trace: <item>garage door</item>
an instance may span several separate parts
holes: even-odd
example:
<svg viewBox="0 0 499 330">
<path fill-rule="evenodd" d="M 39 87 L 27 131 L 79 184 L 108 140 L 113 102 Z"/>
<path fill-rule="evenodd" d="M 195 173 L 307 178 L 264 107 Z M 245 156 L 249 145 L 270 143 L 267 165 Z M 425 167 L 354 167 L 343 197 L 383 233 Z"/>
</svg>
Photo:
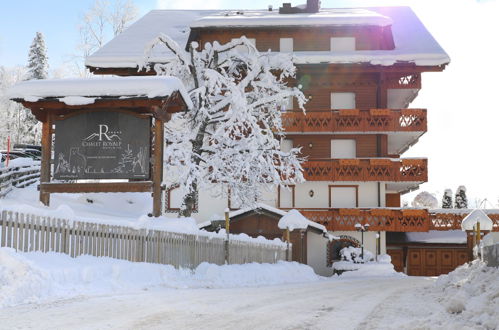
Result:
<svg viewBox="0 0 499 330">
<path fill-rule="evenodd" d="M 465 264 L 468 260 L 468 252 L 466 248 L 409 248 L 407 258 L 407 271 L 408 275 L 417 276 L 438 276 L 442 274 L 446 274 L 450 272 L 460 265 Z"/>
</svg>

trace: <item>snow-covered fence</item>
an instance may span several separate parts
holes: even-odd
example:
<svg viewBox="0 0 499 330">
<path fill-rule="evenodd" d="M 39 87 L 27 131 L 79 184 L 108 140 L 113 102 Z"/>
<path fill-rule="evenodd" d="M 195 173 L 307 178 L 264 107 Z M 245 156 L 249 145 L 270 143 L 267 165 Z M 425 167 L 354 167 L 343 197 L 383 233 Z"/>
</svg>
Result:
<svg viewBox="0 0 499 330">
<path fill-rule="evenodd" d="M 176 267 L 195 268 L 202 262 L 207 262 L 217 264 L 225 264 L 224 239 L 216 237 L 175 233 L 159 230 L 136 229 L 129 227 L 66 220 L 8 211 L 3 211 L 0 215 L 0 247 L 9 247 L 26 252 L 30 251 L 55 252 L 65 253 L 73 257 L 86 254 L 96 256 L 103 256 L 132 261 L 166 264 L 170 264 Z M 238 264 L 253 262 L 266 263 L 274 263 L 280 260 L 285 260 L 286 254 L 286 246 L 245 241 L 231 240 L 229 245 L 230 257 L 229 263 Z"/>
<path fill-rule="evenodd" d="M 11 191 L 13 187 L 23 188 L 37 181 L 40 175 L 40 167 L 39 162 L 32 165 L 0 168 L 0 198 L 4 197 Z"/>
</svg>

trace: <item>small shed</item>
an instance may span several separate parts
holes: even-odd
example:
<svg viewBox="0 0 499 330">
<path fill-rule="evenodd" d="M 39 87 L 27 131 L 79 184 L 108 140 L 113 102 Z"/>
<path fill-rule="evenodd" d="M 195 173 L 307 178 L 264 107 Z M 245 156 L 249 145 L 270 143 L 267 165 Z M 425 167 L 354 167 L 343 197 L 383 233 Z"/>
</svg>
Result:
<svg viewBox="0 0 499 330">
<path fill-rule="evenodd" d="M 158 217 L 161 212 L 161 184 L 163 176 L 163 146 L 164 123 L 169 120 L 172 113 L 182 111 L 192 107 L 191 101 L 181 81 L 174 77 L 155 76 L 151 77 L 104 77 L 80 79 L 54 79 L 25 81 L 13 86 L 8 92 L 9 98 L 30 109 L 33 114 L 42 124 L 42 155 L 40 185 L 40 201 L 49 206 L 51 193 L 126 192 L 153 192 L 153 214 Z"/>
<path fill-rule="evenodd" d="M 237 210 L 229 213 L 230 221 L 230 232 L 234 234 L 244 233 L 252 237 L 262 236 L 271 240 L 277 238 L 286 241 L 286 231 L 285 227 L 280 228 L 279 224 L 280 220 L 287 217 L 295 219 L 298 217 L 296 213 L 302 217 L 299 225 L 295 220 L 292 228 L 290 228 L 290 242 L 292 245 L 292 252 L 291 259 L 294 261 L 307 264 L 313 268 L 315 272 L 321 275 L 330 275 L 332 272 L 327 267 L 327 252 L 328 234 L 326 228 L 319 224 L 305 218 L 296 210 L 292 210 L 288 212 L 272 207 L 262 203 L 258 203 L 256 207 Z M 200 226 L 207 230 L 216 230 L 217 228 L 224 227 L 224 221 L 212 221 L 209 223 L 204 223 Z"/>
</svg>

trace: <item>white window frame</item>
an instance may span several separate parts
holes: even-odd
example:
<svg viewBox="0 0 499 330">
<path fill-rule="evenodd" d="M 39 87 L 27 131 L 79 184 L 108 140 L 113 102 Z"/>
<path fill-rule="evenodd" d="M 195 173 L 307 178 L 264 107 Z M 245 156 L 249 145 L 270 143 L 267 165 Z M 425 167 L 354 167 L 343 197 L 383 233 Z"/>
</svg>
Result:
<svg viewBox="0 0 499 330">
<path fill-rule="evenodd" d="M 294 48 L 294 42 L 293 38 L 280 38 L 280 52 L 284 52 L 288 53 L 293 52 Z"/>
<path fill-rule="evenodd" d="M 354 37 L 331 37 L 330 40 L 330 48 L 331 52 L 340 52 L 355 51 L 356 49 L 356 38 Z"/>
<path fill-rule="evenodd" d="M 330 97 L 331 110 L 348 109 L 356 109 L 356 93 L 352 92 L 331 92 Z"/>
</svg>

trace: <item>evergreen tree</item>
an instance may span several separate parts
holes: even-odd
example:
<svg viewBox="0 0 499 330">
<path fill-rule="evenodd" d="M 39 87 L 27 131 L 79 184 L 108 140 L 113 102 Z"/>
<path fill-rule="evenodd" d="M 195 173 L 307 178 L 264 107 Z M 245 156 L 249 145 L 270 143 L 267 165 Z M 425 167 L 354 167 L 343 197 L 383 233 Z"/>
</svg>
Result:
<svg viewBox="0 0 499 330">
<path fill-rule="evenodd" d="M 466 190 L 465 186 L 459 186 L 456 192 L 455 197 L 455 208 L 462 209 L 467 209 L 468 207 L 468 201 L 466 195 Z"/>
<path fill-rule="evenodd" d="M 452 193 L 451 189 L 446 189 L 444 192 L 444 194 L 442 200 L 442 208 L 446 209 L 450 209 L 453 208 Z"/>
<path fill-rule="evenodd" d="M 48 58 L 46 53 L 46 49 L 44 40 L 42 32 L 37 32 L 35 37 L 30 47 L 29 53 L 28 64 L 28 80 L 35 79 L 46 79 L 48 76 Z"/>
</svg>

